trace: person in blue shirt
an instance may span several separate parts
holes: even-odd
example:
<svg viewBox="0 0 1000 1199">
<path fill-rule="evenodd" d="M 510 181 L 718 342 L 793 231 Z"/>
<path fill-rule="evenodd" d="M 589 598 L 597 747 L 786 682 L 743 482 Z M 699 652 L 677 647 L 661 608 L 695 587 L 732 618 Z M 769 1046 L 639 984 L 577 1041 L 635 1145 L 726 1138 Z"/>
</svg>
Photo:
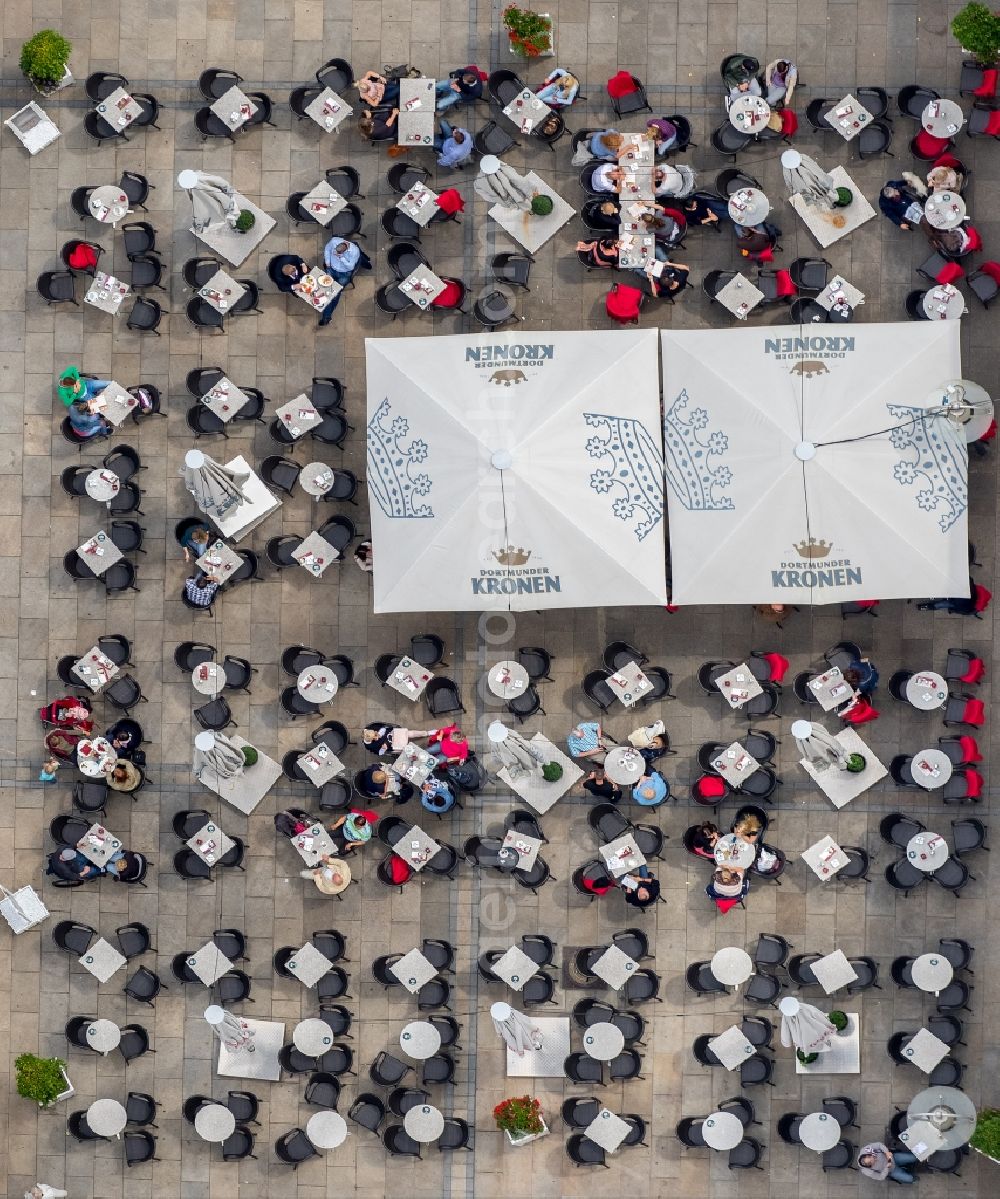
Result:
<svg viewBox="0 0 1000 1199">
<path fill-rule="evenodd" d="M 421 787 L 421 805 L 426 810 L 440 815 L 452 809 L 456 802 L 454 794 L 445 782 L 432 774 Z"/>
<path fill-rule="evenodd" d="M 70 407 L 68 415 L 71 428 L 74 434 L 82 440 L 89 439 L 93 437 L 109 435 L 112 431 L 112 426 L 105 418 L 98 413 L 91 410 L 90 401 L 73 403 Z"/>
<path fill-rule="evenodd" d="M 633 786 L 632 797 L 641 806 L 655 807 L 662 803 L 669 796 L 669 787 L 666 781 L 658 771 L 650 771 Z"/>
<path fill-rule="evenodd" d="M 446 121 L 442 120 L 440 124 L 440 131 L 434 143 L 435 149 L 439 151 L 437 162 L 439 166 L 448 167 L 456 167 L 469 158 L 473 151 L 473 141 L 471 133 L 467 130 L 460 127 L 453 127 Z"/>
<path fill-rule="evenodd" d="M 359 269 L 371 269 L 371 261 L 356 243 L 339 237 L 330 240 L 324 250 L 323 262 L 328 272 L 342 288 L 349 284 Z M 339 291 L 323 310 L 319 323 L 320 326 L 328 325 L 343 293 Z"/>
<path fill-rule="evenodd" d="M 567 107 L 573 104 L 579 92 L 579 81 L 574 75 L 561 68 L 556 68 L 546 78 L 536 93 L 541 101 L 553 108 Z"/>
<path fill-rule="evenodd" d="M 483 94 L 483 83 L 477 72 L 470 70 L 452 71 L 447 78 L 438 80 L 436 84 L 436 110 L 443 111 L 463 101 L 470 103 L 480 99 Z"/>
<path fill-rule="evenodd" d="M 877 688 L 879 677 L 878 669 L 867 658 L 855 659 L 844 672 L 844 678 L 856 691 L 865 696 L 871 696 Z"/>
<path fill-rule="evenodd" d="M 624 140 L 619 132 L 613 128 L 596 132 L 591 137 L 589 147 L 592 157 L 606 161 L 617 161 Z"/>
</svg>

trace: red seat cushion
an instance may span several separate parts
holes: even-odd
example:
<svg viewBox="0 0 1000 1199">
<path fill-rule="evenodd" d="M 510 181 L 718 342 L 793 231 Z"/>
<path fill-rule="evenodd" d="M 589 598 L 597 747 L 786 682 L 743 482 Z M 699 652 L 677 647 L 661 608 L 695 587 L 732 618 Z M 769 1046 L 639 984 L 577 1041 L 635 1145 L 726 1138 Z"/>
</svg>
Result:
<svg viewBox="0 0 1000 1199">
<path fill-rule="evenodd" d="M 798 129 L 798 120 L 794 111 L 786 108 L 781 110 L 781 118 L 782 126 L 781 130 L 782 136 L 787 137 L 794 136 Z"/>
<path fill-rule="evenodd" d="M 607 83 L 607 90 L 610 97 L 617 98 L 636 92 L 638 88 L 635 80 L 629 72 L 623 70 L 616 73 Z"/>
<path fill-rule="evenodd" d="M 452 280 L 447 280 L 442 293 L 431 302 L 433 306 L 444 308 L 452 308 L 457 307 L 463 296 L 463 289 L 458 283 Z"/>
<path fill-rule="evenodd" d="M 962 167 L 962 163 L 953 155 L 949 153 L 944 153 L 937 158 L 932 164 L 932 168 L 943 167 L 955 169 Z"/>
<path fill-rule="evenodd" d="M 705 775 L 696 781 L 694 788 L 696 794 L 703 798 L 720 798 L 726 794 L 726 785 L 722 779 L 713 775 Z"/>
<path fill-rule="evenodd" d="M 583 878 L 582 883 L 584 890 L 600 896 L 606 894 L 611 888 L 611 884 L 603 884 L 587 878 Z"/>
<path fill-rule="evenodd" d="M 867 723 L 878 718 L 879 714 L 867 701 L 862 698 L 849 709 L 841 714 L 842 719 L 846 724 L 857 725 Z"/>
<path fill-rule="evenodd" d="M 976 228 L 971 225 L 966 225 L 966 233 L 969 239 L 969 243 L 967 249 L 970 251 L 977 251 L 982 249 L 983 244 L 981 236 Z"/>
<path fill-rule="evenodd" d="M 739 898 L 724 898 L 718 897 L 713 900 L 721 914 L 725 914 L 740 903 Z"/>
<path fill-rule="evenodd" d="M 796 294 L 797 289 L 788 271 L 783 269 L 776 270 L 776 279 L 777 293 L 779 297 L 788 297 Z"/>
<path fill-rule="evenodd" d="M 915 153 L 924 158 L 931 159 L 935 158 L 949 147 L 949 139 L 936 137 L 921 129 L 914 138 L 912 143 Z"/>
<path fill-rule="evenodd" d="M 963 763 L 969 763 L 982 761 L 982 756 L 979 751 L 977 743 L 974 737 L 967 735 L 960 735 L 959 740 Z"/>
<path fill-rule="evenodd" d="M 441 210 L 450 215 L 464 210 L 464 201 L 459 191 L 454 188 L 447 188 L 439 194 L 436 200 L 436 204 Z"/>
<path fill-rule="evenodd" d="M 938 273 L 936 277 L 936 282 L 940 284 L 948 284 L 953 283 L 964 276 L 964 270 L 958 263 L 952 262 L 948 262 Z"/>
<path fill-rule="evenodd" d="M 613 319 L 624 322 L 637 320 L 639 313 L 643 295 L 639 289 L 623 284 L 614 284 L 608 293 L 605 299 L 607 315 Z"/>
<path fill-rule="evenodd" d="M 770 681 L 781 684 L 790 664 L 788 659 L 775 652 L 770 652 L 762 655 L 763 659 L 767 662 L 770 669 Z"/>
<path fill-rule="evenodd" d="M 983 73 L 983 82 L 973 91 L 973 95 L 980 97 L 993 97 L 996 93 L 998 78 L 998 70 L 995 68 L 986 68 Z"/>
<path fill-rule="evenodd" d="M 990 113 L 985 132 L 988 135 L 1000 135 L 1000 111 L 995 111 Z"/>
<path fill-rule="evenodd" d="M 978 439 L 979 442 L 986 443 L 993 441 L 997 434 L 997 423 L 995 419 L 991 421 L 991 422 L 985 433 Z"/>
<path fill-rule="evenodd" d="M 993 261 L 987 261 L 980 265 L 979 270 L 1000 284 L 1000 263 Z"/>
<path fill-rule="evenodd" d="M 984 784 L 983 776 L 973 769 L 966 771 L 966 795 L 970 798 L 976 798 L 982 795 Z"/>
<path fill-rule="evenodd" d="M 68 264 L 71 268 L 81 270 L 96 266 L 98 260 L 97 255 L 91 246 L 85 243 L 76 246 L 68 256 Z"/>
<path fill-rule="evenodd" d="M 983 701 L 977 699 L 973 699 L 966 702 L 962 717 L 961 722 L 978 727 L 983 724 L 985 717 L 985 710 Z"/>
<path fill-rule="evenodd" d="M 868 610 L 870 610 L 879 605 L 879 600 L 864 600 L 862 601 L 858 601 L 858 606 Z"/>
<path fill-rule="evenodd" d="M 389 872 L 393 883 L 401 885 L 409 881 L 412 875 L 412 868 L 402 859 L 394 854 L 389 857 Z"/>
<path fill-rule="evenodd" d="M 978 613 L 985 611 L 991 601 L 992 593 L 986 588 L 979 584 L 975 584 L 973 590 L 974 610 Z"/>
<path fill-rule="evenodd" d="M 970 662 L 968 672 L 959 678 L 961 682 L 969 684 L 976 684 L 980 682 L 985 674 L 985 664 L 983 660 L 979 658 L 975 658 Z"/>
</svg>

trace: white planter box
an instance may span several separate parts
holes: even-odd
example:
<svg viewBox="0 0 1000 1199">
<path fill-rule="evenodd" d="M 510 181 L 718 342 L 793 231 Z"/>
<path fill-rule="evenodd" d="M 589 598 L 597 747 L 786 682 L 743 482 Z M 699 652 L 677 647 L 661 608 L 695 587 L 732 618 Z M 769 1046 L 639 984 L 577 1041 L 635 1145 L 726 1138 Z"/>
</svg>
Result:
<svg viewBox="0 0 1000 1199">
<path fill-rule="evenodd" d="M 543 1119 L 543 1131 L 533 1134 L 520 1134 L 514 1135 L 508 1130 L 504 1130 L 507 1138 L 512 1147 L 521 1147 L 537 1140 L 549 1134 L 549 1130 Z"/>
<path fill-rule="evenodd" d="M 501 26 L 504 37 L 505 47 L 501 54 L 506 60 L 524 63 L 530 63 L 534 59 L 516 52 L 509 38 L 507 27 Z M 555 57 L 555 27 L 549 13 L 540 13 L 536 15 L 549 18 L 551 25 L 549 33 L 550 49 L 535 57 L 541 59 Z"/>
</svg>

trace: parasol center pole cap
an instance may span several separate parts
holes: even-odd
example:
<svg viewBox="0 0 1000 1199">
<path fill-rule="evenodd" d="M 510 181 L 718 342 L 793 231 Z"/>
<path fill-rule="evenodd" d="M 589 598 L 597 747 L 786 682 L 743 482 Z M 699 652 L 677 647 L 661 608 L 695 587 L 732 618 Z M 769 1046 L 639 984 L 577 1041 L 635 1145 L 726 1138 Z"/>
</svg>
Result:
<svg viewBox="0 0 1000 1199">
<path fill-rule="evenodd" d="M 512 1014 L 513 1009 L 508 1003 L 502 1002 L 496 1002 L 491 1005 L 490 1012 L 492 1019 L 502 1022 L 509 1019 Z"/>
<path fill-rule="evenodd" d="M 811 722 L 804 720 L 795 720 L 791 726 L 792 737 L 801 740 L 810 736 L 812 732 L 812 726 Z"/>
<path fill-rule="evenodd" d="M 197 734 L 194 741 L 195 747 L 202 752 L 207 752 L 214 748 L 216 741 L 214 733 L 210 731 L 202 731 Z"/>
<path fill-rule="evenodd" d="M 480 171 L 485 174 L 490 175 L 497 173 L 500 169 L 501 165 L 501 161 L 499 157 L 495 155 L 484 155 L 480 161 Z"/>
<path fill-rule="evenodd" d="M 500 450 L 493 453 L 490 460 L 493 468 L 499 471 L 507 470 L 511 469 L 513 462 L 513 456 L 509 450 Z"/>
<path fill-rule="evenodd" d="M 225 1011 L 221 1006 L 213 1004 L 206 1008 L 204 1012 L 204 1019 L 211 1025 L 217 1025 L 222 1023 L 225 1017 Z"/>
<path fill-rule="evenodd" d="M 491 722 L 487 730 L 488 739 L 491 743 L 498 744 L 503 742 L 506 738 L 508 734 L 508 729 L 500 720 Z"/>
<path fill-rule="evenodd" d="M 797 444 L 794 449 L 795 457 L 802 462 L 807 462 L 816 457 L 817 449 L 815 443 L 804 441 Z"/>
<path fill-rule="evenodd" d="M 785 996 L 779 1003 L 779 1009 L 782 1014 L 790 1017 L 796 1015 L 801 1007 L 800 1002 L 797 998 L 790 996 Z"/>
<path fill-rule="evenodd" d="M 792 171 L 801 165 L 801 155 L 798 151 L 792 150 L 785 150 L 781 156 L 781 166 Z"/>
<path fill-rule="evenodd" d="M 177 182 L 180 187 L 188 190 L 194 188 L 197 184 L 199 180 L 198 172 L 191 169 L 186 169 L 179 172 L 177 178 Z"/>
<path fill-rule="evenodd" d="M 192 449 L 187 452 L 185 456 L 185 465 L 191 469 L 199 469 L 205 464 L 205 456 L 203 452 L 196 449 Z"/>
</svg>

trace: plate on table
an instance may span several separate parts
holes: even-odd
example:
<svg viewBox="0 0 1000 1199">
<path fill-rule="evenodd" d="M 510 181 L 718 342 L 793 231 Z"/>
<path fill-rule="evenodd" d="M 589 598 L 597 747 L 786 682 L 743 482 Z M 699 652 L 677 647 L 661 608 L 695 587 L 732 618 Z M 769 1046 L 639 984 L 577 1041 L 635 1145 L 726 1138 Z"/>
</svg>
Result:
<svg viewBox="0 0 1000 1199">
<path fill-rule="evenodd" d="M 333 284 L 333 279 L 330 275 L 324 274 L 318 277 L 319 284 L 323 286 L 329 286 Z"/>
</svg>

